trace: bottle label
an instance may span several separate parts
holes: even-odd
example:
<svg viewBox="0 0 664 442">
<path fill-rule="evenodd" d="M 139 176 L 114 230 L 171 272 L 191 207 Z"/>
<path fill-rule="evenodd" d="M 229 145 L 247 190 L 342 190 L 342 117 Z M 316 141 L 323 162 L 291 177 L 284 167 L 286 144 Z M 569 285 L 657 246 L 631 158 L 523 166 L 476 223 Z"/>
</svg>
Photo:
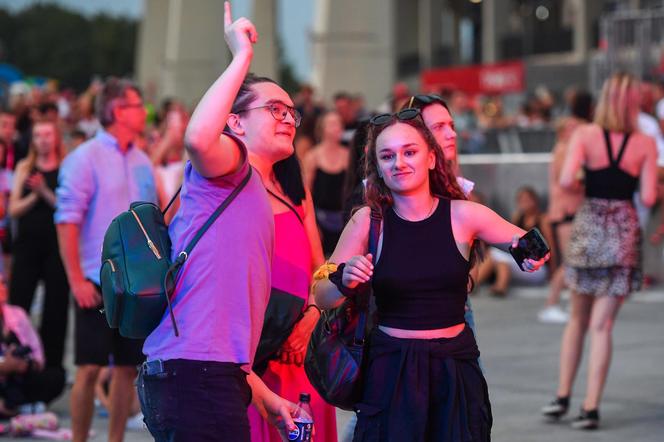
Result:
<svg viewBox="0 0 664 442">
<path fill-rule="evenodd" d="M 311 441 L 311 435 L 313 427 L 313 424 L 309 422 L 295 422 L 296 428 L 288 433 L 288 441 Z"/>
</svg>

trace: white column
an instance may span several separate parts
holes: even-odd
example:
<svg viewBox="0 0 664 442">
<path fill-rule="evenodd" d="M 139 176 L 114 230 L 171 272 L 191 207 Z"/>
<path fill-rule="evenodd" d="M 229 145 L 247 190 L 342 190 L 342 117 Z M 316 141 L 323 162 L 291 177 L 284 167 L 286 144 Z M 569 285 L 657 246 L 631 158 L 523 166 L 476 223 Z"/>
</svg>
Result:
<svg viewBox="0 0 664 442">
<path fill-rule="evenodd" d="M 144 87 L 152 82 L 156 82 L 157 100 L 166 97 L 177 97 L 189 105 L 195 104 L 205 91 L 221 73 L 231 58 L 224 40 L 223 25 L 223 1 L 213 0 L 147 0 L 144 19 L 141 25 L 137 61 L 139 83 Z"/>
<path fill-rule="evenodd" d="M 258 75 L 265 76 L 278 80 L 277 34 L 276 29 L 277 8 L 275 0 L 254 0 L 253 17 L 252 22 L 254 23 L 259 34 L 259 41 L 254 47 L 254 58 L 252 62 L 251 70 Z"/>
<path fill-rule="evenodd" d="M 313 63 L 312 82 L 322 97 L 328 99 L 336 92 L 341 90 L 363 94 L 369 107 L 374 107 L 384 100 L 395 80 L 394 20 L 395 22 L 393 0 L 318 0 L 316 6 L 316 19 L 312 35 Z"/>
<path fill-rule="evenodd" d="M 432 0 L 419 0 L 418 5 L 418 20 L 419 24 L 417 32 L 418 32 L 418 42 L 420 65 L 420 69 L 428 69 L 432 67 L 433 43 L 432 26 L 433 28 L 432 4 Z"/>
<path fill-rule="evenodd" d="M 166 39 L 168 19 L 169 3 L 162 0 L 145 0 L 145 14 L 139 26 L 135 64 L 136 68 L 135 78 L 138 83 L 142 88 L 151 90 L 158 88 L 165 56 L 165 47 L 164 43 Z M 154 93 L 159 92 L 155 89 Z"/>
<path fill-rule="evenodd" d="M 500 43 L 503 32 L 507 29 L 509 14 L 509 1 L 503 0 L 483 0 L 482 5 L 482 59 L 483 63 L 494 63 L 500 59 Z"/>
</svg>

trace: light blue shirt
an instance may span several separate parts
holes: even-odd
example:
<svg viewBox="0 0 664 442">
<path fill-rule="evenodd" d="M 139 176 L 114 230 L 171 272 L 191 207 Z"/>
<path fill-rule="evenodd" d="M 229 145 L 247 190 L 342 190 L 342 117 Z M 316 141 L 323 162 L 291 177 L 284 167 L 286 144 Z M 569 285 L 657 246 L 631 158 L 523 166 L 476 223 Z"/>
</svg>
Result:
<svg viewBox="0 0 664 442">
<path fill-rule="evenodd" d="M 79 242 L 80 263 L 84 276 L 99 285 L 100 280 L 101 252 L 104 235 L 112 220 L 121 213 L 128 210 L 131 202 L 140 201 L 158 202 L 152 166 L 146 154 L 133 146 L 123 153 L 116 139 L 106 131 L 99 130 L 94 137 L 77 148 L 65 158 L 60 168 L 56 193 L 57 200 L 54 218 L 56 224 L 76 224 L 80 227 Z"/>
</svg>

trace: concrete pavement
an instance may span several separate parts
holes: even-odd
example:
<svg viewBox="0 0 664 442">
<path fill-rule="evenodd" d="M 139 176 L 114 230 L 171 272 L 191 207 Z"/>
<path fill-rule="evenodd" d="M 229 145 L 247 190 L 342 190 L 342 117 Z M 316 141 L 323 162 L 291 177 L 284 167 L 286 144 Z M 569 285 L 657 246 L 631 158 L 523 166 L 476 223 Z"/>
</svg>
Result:
<svg viewBox="0 0 664 442">
<path fill-rule="evenodd" d="M 585 357 L 576 382 L 569 416 L 556 424 L 546 423 L 540 416 L 538 409 L 553 398 L 556 386 L 559 346 L 563 326 L 542 324 L 536 321 L 536 315 L 546 296 L 546 288 L 519 288 L 512 289 L 505 299 L 490 298 L 485 289 L 480 289 L 472 300 L 477 320 L 479 344 L 493 408 L 494 422 L 492 441 L 504 442 L 664 442 L 664 289 L 660 288 L 634 294 L 619 314 L 614 333 L 614 357 L 600 412 L 602 429 L 594 432 L 580 432 L 569 427 L 569 421 L 577 412 L 582 400 L 586 382 L 587 357 Z M 69 425 L 67 394 L 51 408 L 61 415 L 63 426 Z M 93 440 L 106 440 L 108 418 L 95 417 L 94 425 L 97 435 Z M 125 441 L 130 442 L 152 441 L 147 431 L 127 431 Z M 343 428 L 348 418 L 348 413 L 339 413 L 339 426 Z"/>
</svg>

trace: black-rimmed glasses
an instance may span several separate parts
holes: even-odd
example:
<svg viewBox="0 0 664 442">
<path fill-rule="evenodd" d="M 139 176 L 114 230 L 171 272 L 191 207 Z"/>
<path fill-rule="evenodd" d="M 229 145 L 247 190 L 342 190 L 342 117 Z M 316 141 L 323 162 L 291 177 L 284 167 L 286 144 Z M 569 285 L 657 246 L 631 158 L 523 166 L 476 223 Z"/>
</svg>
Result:
<svg viewBox="0 0 664 442">
<path fill-rule="evenodd" d="M 301 114 L 295 108 L 280 102 L 274 102 L 269 104 L 241 110 L 236 112 L 237 114 L 253 110 L 267 108 L 270 112 L 274 119 L 278 121 L 284 121 L 287 114 L 290 114 L 293 119 L 294 119 L 295 127 L 299 127 L 301 122 L 302 118 Z"/>
<path fill-rule="evenodd" d="M 402 121 L 406 121 L 414 119 L 421 115 L 420 110 L 415 108 L 407 108 L 395 113 L 386 113 L 377 115 L 373 117 L 369 120 L 369 123 L 374 126 L 382 126 L 386 124 L 390 123 L 395 120 Z"/>
</svg>

